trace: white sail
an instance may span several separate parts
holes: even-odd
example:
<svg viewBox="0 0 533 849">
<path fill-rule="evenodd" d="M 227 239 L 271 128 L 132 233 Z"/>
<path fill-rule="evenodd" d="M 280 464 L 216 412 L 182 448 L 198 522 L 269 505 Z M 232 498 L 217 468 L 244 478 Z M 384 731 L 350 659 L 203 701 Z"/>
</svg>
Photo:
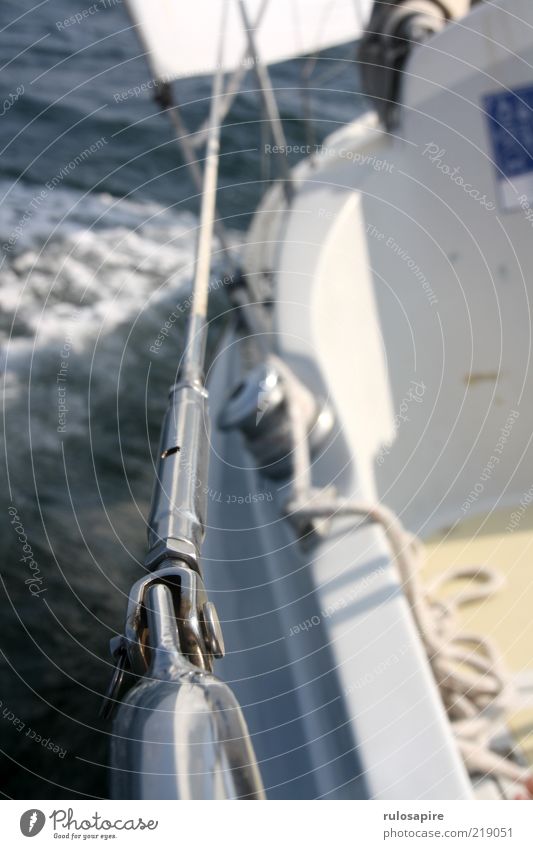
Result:
<svg viewBox="0 0 533 849">
<path fill-rule="evenodd" d="M 222 0 L 126 0 L 129 12 L 138 29 L 138 34 L 146 50 L 148 62 L 156 78 L 166 81 L 181 77 L 211 74 L 215 70 Z M 374 0 L 245 0 L 247 12 L 254 28 L 258 53 L 264 63 L 270 64 L 296 56 L 311 53 L 357 39 L 361 34 Z M 230 1 L 224 64 L 225 70 L 232 70 L 242 63 L 245 55 L 247 42 L 237 0 Z M 259 15 L 261 19 L 259 26 L 254 27 Z"/>
</svg>

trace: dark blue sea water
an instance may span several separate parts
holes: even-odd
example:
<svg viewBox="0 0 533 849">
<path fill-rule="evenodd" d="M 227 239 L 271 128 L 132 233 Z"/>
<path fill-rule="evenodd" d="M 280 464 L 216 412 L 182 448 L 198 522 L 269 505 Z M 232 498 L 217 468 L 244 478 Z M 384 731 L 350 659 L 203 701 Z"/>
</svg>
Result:
<svg viewBox="0 0 533 849">
<path fill-rule="evenodd" d="M 2 581 L 0 728 L 3 795 L 18 798 L 106 797 L 108 790 L 107 752 L 110 727 L 96 716 L 110 672 L 107 641 L 122 627 L 128 588 L 140 575 L 145 546 L 145 518 L 152 485 L 152 453 L 180 350 L 184 324 L 177 322 L 161 356 L 149 351 L 162 323 L 190 287 L 199 200 L 178 152 L 168 118 L 154 105 L 149 91 L 123 99 L 115 96 L 151 78 L 123 4 L 109 0 L 84 5 L 66 0 L 44 0 L 34 6 L 25 0 L 4 0 L 0 8 L 0 59 L 2 91 L 0 110 L 0 343 L 5 450 L 2 457 L 0 565 Z M 238 245 L 265 187 L 259 152 L 265 130 L 252 74 L 226 121 L 223 137 L 219 208 Z M 363 109 L 352 44 L 319 58 L 310 89 L 317 142 Z M 306 142 L 300 81 L 303 59 L 276 66 L 272 73 L 289 144 Z M 191 127 L 207 114 L 210 79 L 188 79 L 175 87 Z M 78 23 L 60 26 L 66 19 L 91 5 L 95 11 Z M 214 299 L 213 316 L 224 304 Z"/>
</svg>

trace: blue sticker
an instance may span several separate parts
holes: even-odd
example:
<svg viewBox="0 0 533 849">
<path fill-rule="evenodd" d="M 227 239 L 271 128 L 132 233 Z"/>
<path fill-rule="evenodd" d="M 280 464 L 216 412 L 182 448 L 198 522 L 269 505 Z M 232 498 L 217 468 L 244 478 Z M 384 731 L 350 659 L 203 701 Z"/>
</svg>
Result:
<svg viewBox="0 0 533 849">
<path fill-rule="evenodd" d="M 533 201 L 533 84 L 512 91 L 504 90 L 484 96 L 483 101 L 484 108 L 487 115 L 492 157 L 496 168 L 501 204 L 507 209 L 519 208 L 524 197 Z"/>
</svg>

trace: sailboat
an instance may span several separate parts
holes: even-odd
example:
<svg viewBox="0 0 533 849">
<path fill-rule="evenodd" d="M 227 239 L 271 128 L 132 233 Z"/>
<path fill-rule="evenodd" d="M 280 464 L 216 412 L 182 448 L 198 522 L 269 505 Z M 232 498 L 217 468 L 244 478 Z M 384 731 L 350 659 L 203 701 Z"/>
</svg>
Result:
<svg viewBox="0 0 533 849">
<path fill-rule="evenodd" d="M 105 708 L 113 718 L 112 793 L 117 798 L 452 799 L 526 797 L 531 786 L 528 743 L 532 653 L 529 609 L 532 487 L 530 251 L 533 216 L 533 5 L 526 0 L 377 3 L 325 0 L 198 0 L 188 6 L 167 0 L 127 0 L 157 86 L 159 103 L 174 123 L 185 161 L 203 194 L 195 282 L 185 353 L 177 368 L 159 448 L 146 567 L 130 596 L 125 632 L 112 643 L 117 665 Z M 268 65 L 356 39 L 370 109 L 319 144 L 308 144 L 292 169 Z M 220 127 L 248 72 L 253 73 L 272 136 L 264 149 L 275 171 L 236 261 L 215 208 Z M 216 351 L 206 363 L 207 302 L 214 237 L 234 268 L 227 281 L 228 325 Z M 199 73 L 214 76 L 210 121 L 190 132 L 172 95 L 181 78 Z"/>
</svg>

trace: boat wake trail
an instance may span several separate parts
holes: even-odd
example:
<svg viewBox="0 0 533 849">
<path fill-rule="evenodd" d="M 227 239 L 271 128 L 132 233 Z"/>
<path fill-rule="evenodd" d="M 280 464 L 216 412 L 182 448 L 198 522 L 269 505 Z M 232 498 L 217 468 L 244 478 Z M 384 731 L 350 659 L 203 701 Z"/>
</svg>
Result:
<svg viewBox="0 0 533 849">
<path fill-rule="evenodd" d="M 126 591 L 137 576 L 145 548 L 145 519 L 153 478 L 153 447 L 157 440 L 168 387 L 174 377 L 182 347 L 194 265 L 197 219 L 191 213 L 59 187 L 44 204 L 35 203 L 36 187 L 16 185 L 0 208 L 0 366 L 6 451 L 2 460 L 6 477 L 0 559 L 6 599 L 5 643 L 13 651 L 3 662 L 6 717 L 21 733 L 7 735 L 18 763 L 35 763 L 37 737 L 67 754 L 53 760 L 45 782 L 17 767 L 8 792 L 55 797 L 68 792 L 107 795 L 106 736 L 100 733 L 96 712 L 110 673 L 107 645 L 123 618 Z M 62 758 L 71 759 L 71 787 L 61 790 Z M 6 195 L 8 184 L 0 184 L 0 197 Z"/>
</svg>

